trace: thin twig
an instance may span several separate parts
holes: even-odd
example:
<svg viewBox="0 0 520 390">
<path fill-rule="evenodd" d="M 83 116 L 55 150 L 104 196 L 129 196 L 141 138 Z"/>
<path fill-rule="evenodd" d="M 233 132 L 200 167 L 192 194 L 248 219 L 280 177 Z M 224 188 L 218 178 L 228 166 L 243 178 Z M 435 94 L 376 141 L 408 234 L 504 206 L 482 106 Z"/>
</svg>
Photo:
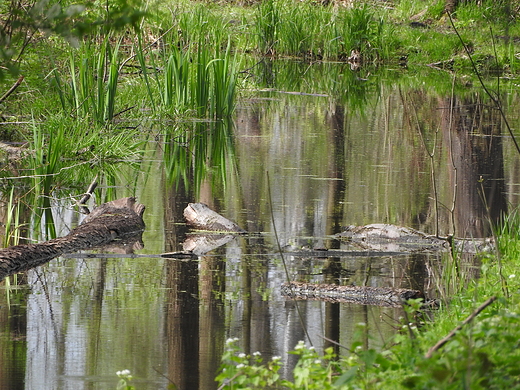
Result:
<svg viewBox="0 0 520 390">
<path fill-rule="evenodd" d="M 419 135 L 424 148 L 428 155 L 429 156 L 431 168 L 430 169 L 430 174 L 432 183 L 434 200 L 434 207 L 436 219 L 435 220 L 435 235 L 438 239 L 440 237 L 439 226 L 439 204 L 437 186 L 436 180 L 434 159 L 436 151 L 437 143 L 438 131 L 438 127 L 435 132 L 434 142 L 431 153 L 429 150 L 425 139 L 421 129 L 417 113 L 417 110 L 413 102 L 413 99 L 409 99 L 410 104 L 413 110 L 414 117 Z"/>
<path fill-rule="evenodd" d="M 500 100 L 491 93 L 484 83 L 482 78 L 474 62 L 470 52 L 467 46 L 464 42 L 458 31 L 455 26 L 452 18 L 451 13 L 448 12 L 448 16 L 450 20 L 452 26 L 456 34 L 463 46 L 465 51 L 468 56 L 473 69 L 482 87 L 486 93 L 493 102 L 495 104 L 495 108 L 499 111 L 512 140 L 517 151 L 520 155 L 520 146 L 518 143 L 501 106 Z"/>
<path fill-rule="evenodd" d="M 322 335 L 320 335 L 321 338 L 326 341 L 338 346 L 339 347 L 344 349 L 351 353 L 358 355 L 357 352 L 343 345 L 338 342 L 327 337 Z"/>
<path fill-rule="evenodd" d="M 458 331 L 462 329 L 462 327 L 470 322 L 488 306 L 494 302 L 497 298 L 496 296 L 492 296 L 481 305 L 472 313 L 460 324 L 455 328 L 445 337 L 438 342 L 432 347 L 428 351 L 425 356 L 426 359 L 431 358 L 434 352 L 435 352 L 444 346 Z"/>
<path fill-rule="evenodd" d="M 452 233 L 454 237 L 456 235 L 455 214 L 455 209 L 457 197 L 458 185 L 458 169 L 455 163 L 453 152 L 453 148 L 452 129 L 454 122 L 455 96 L 454 92 L 455 84 L 455 77 L 453 77 L 452 82 L 452 86 L 450 99 L 449 116 L 448 132 L 450 156 L 450 161 L 454 175 L 453 186 L 453 195 L 452 202 L 450 210 L 450 216 L 452 228 Z"/>
<path fill-rule="evenodd" d="M 174 381 L 172 380 L 167 376 L 158 370 L 157 368 L 153 367 L 152 368 L 153 370 L 160 375 L 169 381 L 174 387 L 176 389 L 177 387 Z"/>
<path fill-rule="evenodd" d="M 24 78 L 23 74 L 22 76 L 21 74 L 18 79 L 13 85 L 0 99 L 0 103 L 7 99 L 8 96 L 18 88 L 18 87 L 22 82 Z"/>
<path fill-rule="evenodd" d="M 98 184 L 97 179 L 97 174 L 96 176 L 89 186 L 87 190 L 83 196 L 77 203 L 79 205 L 85 205 L 88 200 L 89 200 Z"/>
</svg>

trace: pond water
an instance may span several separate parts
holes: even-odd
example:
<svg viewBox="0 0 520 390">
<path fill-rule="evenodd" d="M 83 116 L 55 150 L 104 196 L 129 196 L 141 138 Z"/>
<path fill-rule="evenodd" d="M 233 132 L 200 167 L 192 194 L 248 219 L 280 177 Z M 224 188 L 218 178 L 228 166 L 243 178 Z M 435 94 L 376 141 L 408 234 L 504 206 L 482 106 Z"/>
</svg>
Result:
<svg viewBox="0 0 520 390">
<path fill-rule="evenodd" d="M 198 191 L 170 184 L 166 138 L 158 136 L 148 144 L 149 156 L 138 171 L 125 171 L 115 188 L 118 197 L 135 195 L 146 207 L 143 246 L 130 255 L 128 251 L 92 258 L 80 254 L 57 259 L 18 276 L 17 286 L 0 288 L 0 389 L 116 389 L 118 370 L 130 369 L 136 389 L 166 389 L 172 382 L 180 389 L 216 389 L 214 380 L 227 338 L 239 338 L 238 344 L 245 353 L 261 352 L 264 357 L 281 356 L 287 374 L 295 360 L 288 353 L 301 339 L 321 350 L 333 340 L 348 347 L 359 338 L 368 347 L 381 348 L 399 328 L 403 309 L 313 300 L 292 301 L 283 297 L 279 288 L 287 279 L 284 262 L 291 280 L 331 284 L 422 289 L 430 299 L 450 294 L 446 278 L 451 257 L 439 253 L 375 257 L 365 256 L 313 257 L 280 255 L 278 244 L 285 250 L 350 248 L 333 236 L 347 226 L 382 222 L 411 227 L 432 234 L 483 237 L 489 235 L 488 222 L 518 204 L 519 161 L 517 152 L 501 118 L 478 88 L 458 87 L 452 98 L 448 87 L 435 89 L 432 82 L 384 80 L 372 75 L 351 73 L 337 65 L 268 65 L 257 73 L 265 79 L 265 88 L 242 96 L 231 128 L 232 140 L 221 149 L 225 181 L 203 180 Z M 164 259 L 157 254 L 180 250 L 189 233 L 181 213 L 189 202 L 203 202 L 249 231 L 195 260 Z M 63 235 L 81 219 L 68 202 L 55 201 L 53 211 L 58 231 Z M 518 128 L 518 97 L 513 87 L 503 95 L 512 129 Z M 461 283 L 478 276 L 478 258 L 469 255 Z M 446 72 L 414 76 L 415 79 L 450 78 Z M 219 176 L 217 166 L 211 174 Z"/>
</svg>

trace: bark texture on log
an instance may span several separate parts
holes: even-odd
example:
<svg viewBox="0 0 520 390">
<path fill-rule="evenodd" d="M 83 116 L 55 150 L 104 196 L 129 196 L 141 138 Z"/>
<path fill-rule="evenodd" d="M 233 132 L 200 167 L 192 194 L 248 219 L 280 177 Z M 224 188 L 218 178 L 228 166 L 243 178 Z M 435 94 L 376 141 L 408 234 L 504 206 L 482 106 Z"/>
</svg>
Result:
<svg viewBox="0 0 520 390">
<path fill-rule="evenodd" d="M 304 300 L 322 300 L 332 302 L 343 302 L 370 305 L 395 307 L 402 306 L 406 300 L 411 299 L 424 298 L 424 294 L 420 291 L 407 289 L 397 289 L 381 287 L 351 286 L 343 286 L 327 284 L 318 284 L 294 282 L 284 283 L 281 288 L 282 295 L 295 299 Z"/>
<path fill-rule="evenodd" d="M 68 235 L 38 244 L 19 245 L 0 250 L 0 280 L 9 275 L 29 269 L 45 263 L 60 255 L 100 246 L 107 244 L 116 239 L 122 239 L 137 235 L 143 232 L 145 226 L 142 217 L 146 206 L 136 202 L 134 197 L 120 199 L 100 205 L 88 216 L 82 224 L 71 231 Z"/>
<path fill-rule="evenodd" d="M 189 203 L 185 209 L 183 214 L 188 224 L 199 230 L 222 232 L 247 233 L 241 228 L 235 223 L 231 221 L 212 210 L 206 205 L 202 203 Z"/>
</svg>

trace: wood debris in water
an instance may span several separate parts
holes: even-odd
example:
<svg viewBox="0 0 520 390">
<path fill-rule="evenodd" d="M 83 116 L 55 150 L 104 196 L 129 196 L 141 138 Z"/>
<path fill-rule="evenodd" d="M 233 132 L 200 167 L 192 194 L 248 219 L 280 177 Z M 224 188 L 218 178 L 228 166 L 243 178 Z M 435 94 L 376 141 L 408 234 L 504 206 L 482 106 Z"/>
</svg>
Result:
<svg viewBox="0 0 520 390">
<path fill-rule="evenodd" d="M 333 302 L 340 302 L 353 303 L 365 305 L 370 305 L 396 307 L 402 306 L 405 301 L 409 299 L 413 299 L 424 298 L 424 294 L 420 290 L 400 289 L 381 287 L 353 286 L 344 286 L 329 284 L 318 284 L 298 282 L 283 283 L 281 289 L 282 295 L 293 299 L 304 300 L 321 300 Z"/>
</svg>

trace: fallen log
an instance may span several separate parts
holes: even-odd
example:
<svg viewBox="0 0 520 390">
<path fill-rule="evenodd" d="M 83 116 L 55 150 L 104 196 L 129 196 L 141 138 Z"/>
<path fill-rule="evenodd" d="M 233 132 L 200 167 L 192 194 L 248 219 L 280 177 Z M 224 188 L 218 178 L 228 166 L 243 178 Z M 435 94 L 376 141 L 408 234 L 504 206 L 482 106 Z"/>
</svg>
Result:
<svg viewBox="0 0 520 390">
<path fill-rule="evenodd" d="M 61 255 L 101 246 L 120 239 L 126 239 L 140 235 L 145 227 L 142 217 L 146 206 L 136 202 L 134 197 L 120 199 L 100 205 L 85 219 L 83 223 L 71 231 L 68 235 L 37 244 L 19 245 L 0 250 L 0 280 L 12 274 L 30 269 L 43 264 Z"/>
<path fill-rule="evenodd" d="M 297 282 L 283 283 L 281 289 L 282 295 L 292 299 L 303 300 L 319 300 L 331 302 L 342 302 L 369 305 L 396 307 L 402 306 L 406 300 L 411 299 L 424 298 L 424 294 L 420 291 L 407 289 L 400 289 L 381 287 L 353 286 L 342 286 L 330 284 L 317 284 Z"/>
<path fill-rule="evenodd" d="M 371 224 L 362 226 L 349 226 L 345 227 L 343 232 L 339 233 L 335 237 L 342 240 L 346 240 L 364 250 L 373 250 L 403 252 L 433 252 L 453 250 L 457 252 L 473 254 L 492 251 L 494 248 L 494 242 L 492 238 L 456 238 L 451 236 L 443 237 L 433 236 L 411 228 L 398 226 L 389 224 Z"/>
<path fill-rule="evenodd" d="M 188 224 L 196 229 L 205 231 L 222 232 L 245 233 L 247 232 L 241 228 L 235 223 L 231 221 L 212 210 L 206 205 L 202 203 L 189 203 L 187 207 L 184 210 L 183 214 Z"/>
</svg>

